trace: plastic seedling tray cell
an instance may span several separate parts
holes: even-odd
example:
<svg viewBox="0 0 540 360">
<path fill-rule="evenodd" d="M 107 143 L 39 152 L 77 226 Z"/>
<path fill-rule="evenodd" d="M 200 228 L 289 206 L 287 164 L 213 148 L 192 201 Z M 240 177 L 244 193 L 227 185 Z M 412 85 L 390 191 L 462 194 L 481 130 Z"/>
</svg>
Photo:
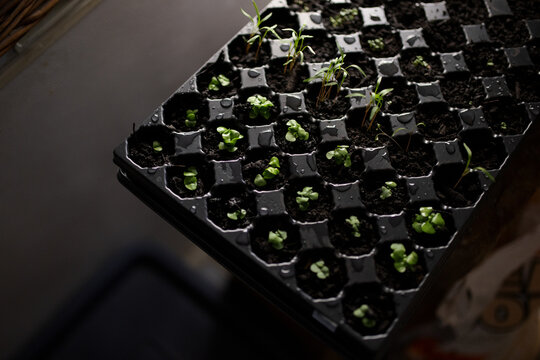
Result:
<svg viewBox="0 0 540 360">
<path fill-rule="evenodd" d="M 444 273 L 444 267 L 469 234 L 493 217 L 496 203 L 525 151 L 517 151 L 538 136 L 539 93 L 538 16 L 512 10 L 504 0 L 477 3 L 476 15 L 461 15 L 462 6 L 455 1 L 399 4 L 370 1 L 273 1 L 261 12 L 276 14 L 265 25 L 277 25 L 283 38 L 289 35 L 282 28 L 302 26 L 315 55 L 304 49 L 305 61 L 286 71 L 283 66 L 293 45 L 289 39 L 265 38 L 256 57 L 254 44 L 247 54 L 245 39 L 251 28 L 246 26 L 168 99 L 114 151 L 114 161 L 120 168 L 120 180 L 144 201 L 224 265 L 327 341 L 351 357 L 382 355 L 394 341 Z M 321 80 L 304 81 L 344 53 L 344 66 L 355 64 L 365 69 L 365 78 L 353 67 L 339 92 L 336 85 L 321 88 Z M 377 113 L 370 116 L 378 76 L 381 80 L 378 92 L 388 89 Z M 481 167 L 497 179 L 494 183 L 476 167 Z M 478 241 L 478 254 L 489 247 Z M 520 34 L 507 34 L 514 24 Z"/>
</svg>

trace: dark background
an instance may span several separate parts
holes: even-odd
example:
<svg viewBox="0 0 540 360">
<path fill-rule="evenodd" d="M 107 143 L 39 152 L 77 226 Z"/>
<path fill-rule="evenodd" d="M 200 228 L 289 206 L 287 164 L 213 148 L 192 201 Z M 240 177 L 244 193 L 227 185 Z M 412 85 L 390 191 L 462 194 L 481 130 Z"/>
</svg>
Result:
<svg viewBox="0 0 540 360">
<path fill-rule="evenodd" d="M 116 168 L 112 162 L 112 149 L 130 134 L 133 123 L 139 124 L 248 21 L 240 12 L 240 6 L 252 13 L 250 0 L 114 0 L 104 0 L 0 91 L 0 152 L 2 168 L 0 178 L 0 359 L 4 359 L 50 318 L 108 259 L 132 244 L 146 240 L 160 245 L 218 285 L 230 275 L 121 186 L 116 179 Z M 262 7 L 269 1 L 259 0 L 258 4 Z"/>
</svg>

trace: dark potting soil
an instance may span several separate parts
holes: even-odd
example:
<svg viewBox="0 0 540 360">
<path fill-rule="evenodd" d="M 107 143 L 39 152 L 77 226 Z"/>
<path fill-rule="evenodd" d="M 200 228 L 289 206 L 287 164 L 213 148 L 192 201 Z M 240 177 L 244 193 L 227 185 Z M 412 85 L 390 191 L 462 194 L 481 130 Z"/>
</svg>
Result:
<svg viewBox="0 0 540 360">
<path fill-rule="evenodd" d="M 348 211 L 342 212 L 334 213 L 329 222 L 329 231 L 332 244 L 337 248 L 340 253 L 351 256 L 364 255 L 372 252 L 379 239 L 378 228 L 375 219 L 369 217 L 361 211 Z M 347 224 L 346 219 L 353 215 L 357 217 L 360 223 L 358 227 L 361 237 L 354 237 L 351 226 Z"/>
<path fill-rule="evenodd" d="M 167 163 L 170 155 L 174 154 L 174 137 L 170 129 L 163 126 L 145 126 L 133 133 L 128 139 L 128 155 L 132 161 L 141 167 L 152 167 L 161 166 Z M 155 151 L 152 142 L 157 141 L 161 144 L 162 151 Z"/>
<path fill-rule="evenodd" d="M 443 204 L 457 208 L 473 206 L 480 196 L 482 192 L 482 188 L 476 172 L 471 172 L 460 179 L 466 164 L 459 164 L 435 169 L 434 182 L 437 195 Z"/>
<path fill-rule="evenodd" d="M 253 252 L 262 260 L 269 264 L 288 262 L 292 260 L 296 255 L 301 247 L 300 235 L 297 226 L 293 225 L 286 217 L 271 217 L 263 218 L 256 222 L 251 234 L 251 247 Z M 287 237 L 283 243 L 284 247 L 278 250 L 273 247 L 268 241 L 269 232 L 279 230 L 286 231 Z"/>
<path fill-rule="evenodd" d="M 288 213 L 296 220 L 304 222 L 312 222 L 321 221 L 329 218 L 330 212 L 333 205 L 332 197 L 328 187 L 324 186 L 320 179 L 314 178 L 306 178 L 299 180 L 289 180 L 284 193 L 285 203 Z M 310 200 L 308 209 L 304 211 L 299 208 L 295 198 L 299 197 L 298 192 L 303 190 L 306 187 L 312 187 L 314 192 L 318 193 L 318 200 Z"/>
<path fill-rule="evenodd" d="M 394 309 L 394 305 L 391 294 L 384 292 L 380 284 L 374 283 L 368 283 L 366 284 L 356 284 L 345 289 L 345 293 L 343 303 L 343 310 L 346 321 L 350 326 L 364 336 L 380 334 L 385 333 L 396 317 Z M 364 326 L 361 320 L 353 315 L 354 311 L 362 305 L 367 305 L 372 312 L 370 315 L 376 322 L 374 327 L 368 327 Z"/>
<path fill-rule="evenodd" d="M 209 192 L 214 182 L 213 171 L 209 164 L 205 164 L 201 165 L 202 161 L 195 161 L 184 164 L 180 164 L 166 168 L 166 183 L 168 188 L 174 193 L 183 198 L 190 198 L 204 195 Z M 197 179 L 197 188 L 194 190 L 190 190 L 185 187 L 184 182 L 185 177 L 183 172 L 187 171 L 190 166 L 194 166 L 198 172 Z"/>
<path fill-rule="evenodd" d="M 370 129 L 368 130 L 370 120 L 369 119 L 369 110 L 367 114 L 365 109 L 354 109 L 349 115 L 346 122 L 347 131 L 349 138 L 353 144 L 365 148 L 379 147 L 387 145 L 391 140 L 387 137 L 392 135 L 391 127 L 388 118 L 379 114 L 376 117 Z M 377 124 L 381 125 L 382 130 L 377 128 Z M 362 128 L 362 122 L 365 117 L 365 123 Z M 385 137 L 384 133 L 389 134 Z"/>
<path fill-rule="evenodd" d="M 403 53 L 400 60 L 400 68 L 408 80 L 419 82 L 431 82 L 443 78 L 442 71 L 442 66 L 439 57 L 431 55 L 429 50 L 413 50 Z M 414 62 L 419 55 L 428 65 L 428 67 L 414 64 Z"/>
<path fill-rule="evenodd" d="M 361 184 L 362 203 L 366 206 L 366 209 L 370 212 L 378 214 L 399 214 L 407 204 L 409 200 L 405 181 L 397 178 L 395 174 L 382 172 L 377 172 L 372 175 L 364 175 Z M 391 189 L 392 195 L 385 199 L 381 199 L 381 189 L 387 181 L 392 181 L 398 184 L 396 188 Z"/>
<path fill-rule="evenodd" d="M 248 38 L 248 35 L 236 37 L 229 45 L 229 58 L 236 66 L 244 68 L 251 68 L 261 66 L 269 62 L 271 55 L 270 47 L 268 43 L 264 42 L 261 47 L 257 57 L 257 43 L 256 43 L 249 47 L 249 51 L 246 54 L 246 42 L 245 38 Z"/>
<path fill-rule="evenodd" d="M 450 20 L 431 22 L 424 27 L 423 32 L 424 37 L 428 45 L 433 51 L 446 52 L 458 51 L 465 45 L 466 41 L 462 26 L 456 21 L 450 18 Z"/>
<path fill-rule="evenodd" d="M 481 24 L 487 19 L 488 15 L 486 8 L 482 0 L 468 1 L 466 2 L 462 0 L 446 0 L 446 6 L 450 17 L 454 19 L 458 19 L 464 25 Z"/>
<path fill-rule="evenodd" d="M 177 130 L 184 132 L 195 131 L 201 128 L 208 120 L 208 102 L 200 94 L 194 93 L 186 93 L 182 94 L 175 94 L 163 107 L 163 111 L 164 123 L 172 126 Z M 196 125 L 193 127 L 188 127 L 185 122 L 186 120 L 186 114 L 188 110 L 197 110 L 196 119 Z"/>
<path fill-rule="evenodd" d="M 528 41 L 530 36 L 524 21 L 522 20 L 517 20 L 513 17 L 509 16 L 499 16 L 486 20 L 486 28 L 491 40 L 497 42 L 505 47 L 514 47 L 523 46 Z"/>
<path fill-rule="evenodd" d="M 470 166 L 470 168 L 474 168 L 478 166 L 484 167 L 486 169 L 490 170 L 499 168 L 506 156 L 505 150 L 499 138 L 493 138 L 489 132 L 481 131 L 460 132 L 460 139 L 471 149 L 472 155 Z M 467 154 L 464 148 L 462 146 L 461 149 L 463 159 L 467 159 Z"/>
<path fill-rule="evenodd" d="M 376 272 L 378 277 L 382 282 L 384 284 L 395 290 L 401 290 L 414 289 L 418 287 L 422 281 L 427 271 L 426 268 L 421 250 L 415 249 L 410 241 L 397 241 L 394 243 L 400 243 L 404 245 L 406 249 L 406 254 L 410 254 L 410 252 L 414 250 L 418 255 L 418 262 L 412 270 L 408 270 L 404 273 L 400 273 L 395 269 L 393 260 L 390 256 L 392 252 L 390 248 L 391 243 L 384 243 L 379 246 L 375 256 L 376 262 Z"/>
<path fill-rule="evenodd" d="M 299 25 L 297 16 L 292 15 L 288 9 L 281 8 L 275 8 L 267 10 L 261 14 L 261 18 L 265 17 L 270 13 L 273 15 L 261 26 L 266 26 L 277 25 L 275 30 L 278 35 L 282 38 L 287 38 L 291 36 L 291 31 L 284 31 L 284 29 L 295 29 L 296 31 L 299 29 Z M 274 36 L 269 34 L 270 38 Z"/>
<path fill-rule="evenodd" d="M 392 92 L 385 96 L 384 111 L 388 113 L 399 114 L 413 110 L 414 110 L 418 103 L 418 99 L 416 89 L 412 86 L 406 85 L 399 80 L 393 79 L 383 79 L 380 87 L 379 92 L 383 89 L 393 88 Z"/>
<path fill-rule="evenodd" d="M 364 74 L 354 68 L 350 67 L 347 69 L 348 73 L 348 77 L 346 77 L 343 83 L 343 87 L 354 88 L 366 87 L 375 83 L 377 79 L 377 73 L 376 68 L 372 60 L 368 59 L 364 54 L 356 53 L 352 54 L 347 54 L 345 60 L 345 66 L 348 66 L 352 64 L 359 66 L 363 70 Z"/>
<path fill-rule="evenodd" d="M 411 29 L 424 27 L 427 23 L 424 10 L 421 6 L 417 5 L 415 1 L 401 1 L 394 3 L 390 6 L 385 7 L 387 19 L 392 26 L 399 29 Z"/>
<path fill-rule="evenodd" d="M 358 5 L 356 6 L 365 7 L 373 7 L 380 6 L 384 4 L 384 1 L 382 0 L 351 0 L 352 3 Z"/>
<path fill-rule="evenodd" d="M 530 122 L 525 110 L 522 106 L 517 105 L 513 100 L 496 100 L 494 101 L 486 102 L 483 107 L 484 116 L 492 129 L 496 134 L 507 135 L 515 135 L 523 133 Z"/>
<path fill-rule="evenodd" d="M 535 44 L 531 44 L 527 46 L 528 51 L 532 61 L 536 64 L 540 64 L 540 47 Z M 538 65 L 535 67 L 536 69 L 540 68 L 540 65 Z M 540 41 L 538 41 L 536 42 L 540 44 Z"/>
<path fill-rule="evenodd" d="M 535 102 L 540 101 L 540 76 L 538 73 L 531 70 L 526 70 L 508 74 L 504 75 L 510 91 L 515 97 L 521 101 L 530 102 Z"/>
<path fill-rule="evenodd" d="M 239 73 L 233 69 L 231 64 L 223 61 L 223 52 L 216 62 L 207 64 L 197 75 L 197 88 L 203 96 L 214 99 L 218 99 L 231 97 L 237 94 L 241 84 Z M 213 77 L 216 77 L 220 75 L 224 75 L 230 80 L 231 84 L 228 86 L 220 86 L 218 91 L 207 89 Z"/>
<path fill-rule="evenodd" d="M 461 108 L 469 108 L 480 105 L 484 101 L 485 95 L 483 86 L 479 80 L 470 77 L 466 79 L 455 79 L 449 80 L 445 79 L 441 80 L 440 87 L 444 98 L 450 106 Z"/>
<path fill-rule="evenodd" d="M 249 115 L 251 111 L 252 106 L 247 102 L 248 96 L 244 96 L 240 98 L 238 102 L 234 104 L 233 114 L 238 118 L 239 122 L 243 124 L 252 126 L 259 125 L 265 125 L 270 124 L 275 121 L 279 113 L 279 100 L 278 96 L 271 97 L 268 94 L 259 92 L 257 95 L 260 95 L 265 97 L 272 102 L 274 106 L 270 107 L 270 116 L 267 120 L 262 116 L 258 116 L 252 119 Z"/>
<path fill-rule="evenodd" d="M 356 32 L 363 27 L 362 16 L 360 10 L 356 7 L 350 5 L 342 4 L 338 4 L 332 5 L 333 4 L 326 6 L 322 13 L 324 26 L 330 33 L 343 34 L 351 34 Z M 341 11 L 348 11 L 351 10 L 357 10 L 357 16 L 347 16 L 347 18 L 351 18 L 351 20 L 346 20 L 340 15 Z M 334 26 L 332 23 L 332 18 L 337 21 L 342 19 L 340 23 L 339 23 Z"/>
<path fill-rule="evenodd" d="M 415 136 L 403 135 L 405 136 L 396 136 L 395 139 L 400 145 L 400 146 L 391 141 L 388 146 L 390 160 L 393 167 L 397 170 L 400 175 L 415 177 L 428 175 L 435 164 L 436 160 L 433 152 L 432 145 L 423 143 L 421 139 Z"/>
<path fill-rule="evenodd" d="M 287 2 L 291 10 L 298 11 L 306 11 L 304 12 L 320 10 L 324 7 L 324 3 L 319 0 L 287 0 Z"/>
<path fill-rule="evenodd" d="M 337 165 L 334 159 L 327 159 L 326 155 L 328 151 L 335 150 L 337 145 L 348 145 L 343 143 L 334 143 L 332 144 L 324 144 L 320 146 L 316 154 L 317 169 L 325 181 L 335 184 L 339 184 L 350 183 L 358 180 L 360 175 L 364 168 L 363 162 L 360 150 L 355 150 L 352 146 L 348 150 L 351 158 L 352 164 L 351 166 L 347 168 L 342 165 Z"/>
<path fill-rule="evenodd" d="M 532 19 L 538 19 L 540 12 L 540 4 L 538 1 L 522 0 L 507 0 L 508 3 L 514 15 L 521 18 Z"/>
<path fill-rule="evenodd" d="M 214 124 L 208 127 L 203 134 L 203 140 L 202 144 L 204 153 L 211 159 L 220 160 L 229 160 L 241 158 L 245 153 L 248 147 L 247 142 L 248 144 L 247 134 L 244 127 L 232 121 L 220 121 L 220 124 Z M 237 140 L 236 144 L 237 150 L 233 152 L 229 152 L 228 150 L 219 150 L 219 143 L 223 141 L 222 135 L 216 131 L 219 126 L 221 126 L 239 131 L 244 137 L 241 139 Z"/>
<path fill-rule="evenodd" d="M 291 154 L 311 153 L 315 148 L 319 140 L 319 127 L 308 116 L 302 115 L 295 115 L 279 119 L 276 125 L 274 125 L 274 135 L 277 145 L 285 152 Z M 309 138 L 304 141 L 298 139 L 294 142 L 290 142 L 285 139 L 286 134 L 288 131 L 288 126 L 285 124 L 292 119 L 296 120 L 301 126 L 305 130 L 309 133 Z"/>
<path fill-rule="evenodd" d="M 283 72 L 285 68 L 283 64 L 286 60 L 281 59 L 279 60 L 270 62 L 268 67 L 265 71 L 267 83 L 275 92 L 286 93 L 301 92 L 306 86 L 305 79 L 309 78 L 309 73 L 305 65 L 296 64 L 290 71 L 287 66 L 287 72 Z"/>
<path fill-rule="evenodd" d="M 495 76 L 504 73 L 508 66 L 506 58 L 503 51 L 494 49 L 491 45 L 485 44 L 476 44 L 467 47 L 464 51 L 465 60 L 469 69 L 473 75 L 482 76 Z"/>
<path fill-rule="evenodd" d="M 221 192 L 223 196 L 217 196 L 215 195 L 207 200 L 208 214 L 209 218 L 217 225 L 222 228 L 227 230 L 230 229 L 245 228 L 250 224 L 256 213 L 255 205 L 255 200 L 252 194 L 244 187 L 243 188 L 233 189 L 229 189 L 230 193 L 228 194 L 224 191 Z M 226 213 L 234 213 L 243 209 L 248 213 L 243 219 L 233 220 L 228 217 Z"/>
<path fill-rule="evenodd" d="M 385 27 L 370 27 L 362 30 L 361 40 L 362 46 L 363 51 L 370 56 L 377 57 L 389 57 L 394 56 L 398 54 L 402 46 L 401 42 L 398 35 L 394 33 L 389 29 Z M 369 40 L 374 40 L 382 37 L 384 44 L 384 48 L 380 50 L 377 50 L 369 46 Z"/>
<path fill-rule="evenodd" d="M 304 45 L 308 45 L 312 48 L 315 53 L 315 55 L 309 51 L 304 51 L 304 61 L 310 63 L 318 63 L 328 61 L 334 58 L 339 55 L 339 50 L 338 52 L 337 46 L 333 37 L 328 37 L 328 35 L 319 31 L 311 32 L 305 31 L 304 34 L 314 36 L 311 38 L 305 40 Z"/>
<path fill-rule="evenodd" d="M 333 85 L 329 99 L 318 103 L 317 100 L 321 85 L 320 84 L 311 85 L 305 97 L 306 107 L 309 112 L 318 120 L 328 120 L 340 118 L 346 114 L 350 107 L 350 102 L 344 91 L 341 91 L 336 98 L 336 87 Z"/>
<path fill-rule="evenodd" d="M 264 156 L 264 158 L 253 156 L 249 156 L 243 166 L 243 176 L 244 180 L 252 189 L 261 190 L 277 190 L 284 186 L 287 181 L 288 175 L 288 162 L 286 158 L 276 153 L 271 153 Z M 267 184 L 261 187 L 255 185 L 254 182 L 255 177 L 259 174 L 263 174 L 264 170 L 269 166 L 269 162 L 272 156 L 279 158 L 280 168 L 280 173 L 273 178 L 266 180 Z"/>
<path fill-rule="evenodd" d="M 437 106 L 422 107 L 416 112 L 415 117 L 418 126 L 418 130 L 426 139 L 438 141 L 452 140 L 456 138 L 458 133 L 462 128 L 461 123 L 457 114 L 447 109 L 446 105 L 435 105 Z M 418 125 L 419 124 L 425 124 L 423 125 Z"/>
<path fill-rule="evenodd" d="M 314 298 L 323 298 L 336 297 L 348 280 L 347 278 L 345 266 L 343 259 L 336 257 L 333 250 L 329 249 L 316 249 L 314 250 L 308 250 L 301 254 L 298 261 L 295 265 L 295 269 L 298 286 L 309 295 Z M 321 260 L 324 261 L 325 266 L 329 269 L 329 276 L 324 279 L 319 279 L 315 273 L 310 270 L 312 264 Z"/>
<path fill-rule="evenodd" d="M 415 214 L 419 213 L 419 206 L 412 209 L 406 210 L 405 213 L 406 224 L 411 239 L 418 245 L 428 248 L 446 246 L 455 232 L 451 213 L 445 211 L 434 207 L 433 211 L 441 214 L 445 222 L 445 226 L 441 229 L 437 230 L 435 234 L 417 233 L 412 227 L 412 223 L 414 222 Z"/>
</svg>

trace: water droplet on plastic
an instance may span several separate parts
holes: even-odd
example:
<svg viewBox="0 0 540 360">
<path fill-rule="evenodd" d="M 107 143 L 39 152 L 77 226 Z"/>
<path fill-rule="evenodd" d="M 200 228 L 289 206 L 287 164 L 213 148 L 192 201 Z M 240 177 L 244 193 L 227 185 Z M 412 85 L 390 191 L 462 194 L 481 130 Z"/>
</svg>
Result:
<svg viewBox="0 0 540 360">
<path fill-rule="evenodd" d="M 379 16 L 375 15 L 371 15 L 370 18 L 373 21 L 377 22 L 381 21 L 381 18 Z"/>
<path fill-rule="evenodd" d="M 322 135 L 337 136 L 338 134 L 338 130 L 336 125 L 327 125 L 322 131 Z"/>
<path fill-rule="evenodd" d="M 305 169 L 301 168 L 303 169 L 300 169 L 300 174 L 303 174 L 301 175 L 305 174 Z"/>
<path fill-rule="evenodd" d="M 419 189 L 418 185 L 417 185 L 414 183 L 409 183 L 409 192 L 413 195 L 415 195 Z"/>
<path fill-rule="evenodd" d="M 385 226 L 380 226 L 380 231 L 382 235 L 387 234 L 388 231 L 387 230 Z"/>
<path fill-rule="evenodd" d="M 290 45 L 288 44 L 281 44 L 280 47 L 281 51 L 286 52 L 290 49 Z"/>
<path fill-rule="evenodd" d="M 379 69 L 381 73 L 387 76 L 392 76 L 399 72 L 399 68 L 392 62 L 385 62 L 379 64 Z"/>
<path fill-rule="evenodd" d="M 431 251 L 433 250 L 427 249 L 425 253 L 428 258 L 433 258 L 434 256 L 433 252 Z"/>
<path fill-rule="evenodd" d="M 251 68 L 248 72 L 248 76 L 252 78 L 256 78 L 259 77 L 260 73 L 259 71 L 252 69 Z"/>
<path fill-rule="evenodd" d="M 398 216 L 399 217 L 390 217 L 388 220 L 391 226 L 392 225 L 394 227 L 399 227 L 403 220 L 403 218 Z"/>
<path fill-rule="evenodd" d="M 407 40 L 406 40 L 409 45 L 410 46 L 414 46 L 414 44 L 421 38 L 417 35 L 412 35 L 408 37 Z"/>
<path fill-rule="evenodd" d="M 456 148 L 454 144 L 446 144 L 445 149 L 446 147 L 446 151 L 450 154 L 454 154 L 456 150 Z"/>
<path fill-rule="evenodd" d="M 224 118 L 224 114 L 222 113 L 220 113 L 216 115 L 216 119 L 218 120 L 222 120 Z"/>
<path fill-rule="evenodd" d="M 155 114 L 153 114 L 151 118 L 152 122 L 157 122 L 159 118 L 159 116 L 156 112 Z"/>
<path fill-rule="evenodd" d="M 259 146 L 267 147 L 271 146 L 271 142 L 273 137 L 273 132 L 270 130 L 263 130 L 265 131 L 261 131 L 258 135 L 258 142 Z"/>
<path fill-rule="evenodd" d="M 287 113 L 289 109 L 287 106 L 285 106 L 282 108 L 282 112 L 284 113 Z"/>
<path fill-rule="evenodd" d="M 191 213 L 195 214 L 197 212 L 197 208 L 194 204 L 190 209 Z"/>
<path fill-rule="evenodd" d="M 320 24 L 322 21 L 322 16 L 319 14 L 312 14 L 311 13 L 310 18 L 313 22 L 313 23 L 318 24 Z"/>
<path fill-rule="evenodd" d="M 286 279 L 290 278 L 294 276 L 294 273 L 291 268 L 281 268 L 279 272 L 279 274 L 282 278 Z"/>
<path fill-rule="evenodd" d="M 397 116 L 397 120 L 401 123 L 406 124 L 410 122 L 414 117 L 412 113 L 408 114 L 405 114 Z"/>
<path fill-rule="evenodd" d="M 345 36 L 343 39 L 345 43 L 350 44 L 348 45 L 355 43 L 356 41 L 355 37 L 351 36 Z"/>
<path fill-rule="evenodd" d="M 223 99 L 220 101 L 220 105 L 224 108 L 230 108 L 232 105 L 232 100 L 230 99 Z"/>
<path fill-rule="evenodd" d="M 296 111 L 300 111 L 301 110 L 302 102 L 302 98 L 299 96 L 291 95 L 287 95 L 286 98 L 286 105 Z"/>
<path fill-rule="evenodd" d="M 268 214 L 269 212 L 268 208 L 264 207 L 262 207 L 259 212 L 260 212 L 260 215 L 264 216 Z"/>
<path fill-rule="evenodd" d="M 152 175 L 156 173 L 157 171 L 157 169 L 155 168 L 148 168 L 147 171 L 147 173 Z"/>
</svg>

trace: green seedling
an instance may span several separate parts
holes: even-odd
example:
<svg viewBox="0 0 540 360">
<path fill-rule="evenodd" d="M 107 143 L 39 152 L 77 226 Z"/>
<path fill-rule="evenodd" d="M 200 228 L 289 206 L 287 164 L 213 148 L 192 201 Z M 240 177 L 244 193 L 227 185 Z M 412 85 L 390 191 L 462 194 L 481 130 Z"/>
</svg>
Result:
<svg viewBox="0 0 540 360">
<path fill-rule="evenodd" d="M 391 248 L 393 251 L 390 256 L 394 261 L 394 267 L 399 273 L 403 273 L 408 270 L 413 271 L 415 266 L 418 261 L 418 256 L 416 252 L 412 250 L 407 256 L 406 250 L 403 244 L 399 243 L 392 243 Z"/>
<path fill-rule="evenodd" d="M 376 85 L 374 90 L 370 91 L 370 99 L 365 111 L 365 113 L 361 124 L 361 128 L 365 126 L 366 119 L 369 119 L 369 124 L 367 128 L 368 132 L 370 130 L 378 113 L 382 110 L 385 101 L 384 97 L 390 94 L 393 90 L 393 88 L 389 88 L 379 91 L 379 87 L 382 80 L 382 76 L 377 79 Z M 366 95 L 359 93 L 353 93 L 348 95 L 348 97 L 366 97 Z"/>
<path fill-rule="evenodd" d="M 268 241 L 273 248 L 277 250 L 281 250 L 284 246 L 283 242 L 287 239 L 287 232 L 282 230 L 277 230 L 274 232 L 275 231 L 270 231 L 268 237 Z"/>
<path fill-rule="evenodd" d="M 424 67 L 428 69 L 430 68 L 430 65 L 426 62 L 422 56 L 418 55 L 418 57 L 417 55 L 413 61 L 413 65 L 417 67 L 420 66 Z"/>
<path fill-rule="evenodd" d="M 158 153 L 163 151 L 163 148 L 160 142 L 156 140 L 152 142 L 152 147 L 154 151 L 154 152 Z"/>
<path fill-rule="evenodd" d="M 345 220 L 347 224 L 351 229 L 353 236 L 357 238 L 361 237 L 360 228 L 359 229 L 360 223 L 358 217 L 353 215 L 346 219 Z"/>
<path fill-rule="evenodd" d="M 280 170 L 279 171 L 280 165 L 279 160 L 277 157 L 273 156 L 271 159 L 267 168 L 265 168 L 262 174 L 257 174 L 254 180 L 254 182 L 255 186 L 260 187 L 267 185 L 267 181 L 265 180 L 269 180 L 272 179 L 279 174 Z"/>
<path fill-rule="evenodd" d="M 330 274 L 329 268 L 326 266 L 324 261 L 323 260 L 319 260 L 319 261 L 312 263 L 310 267 L 310 271 L 316 274 L 317 278 L 318 278 L 322 280 L 328 278 Z"/>
<path fill-rule="evenodd" d="M 245 137 L 236 130 L 223 127 L 218 127 L 217 130 L 221 135 L 223 140 L 218 146 L 219 150 L 225 150 L 229 152 L 235 152 L 238 148 L 236 145 L 237 141 Z"/>
<path fill-rule="evenodd" d="M 250 96 L 247 100 L 251 107 L 249 114 L 249 119 L 255 119 L 261 117 L 267 120 L 269 119 L 271 115 L 270 108 L 275 106 L 272 102 L 265 97 L 257 94 L 258 95 Z"/>
<path fill-rule="evenodd" d="M 312 76 L 303 82 L 311 82 L 318 79 L 322 81 L 321 86 L 317 99 L 316 106 L 330 98 L 331 93 L 333 86 L 337 87 L 335 99 L 337 99 L 342 87 L 344 81 L 349 75 L 348 69 L 353 68 L 357 70 L 365 77 L 365 73 L 358 65 L 352 64 L 344 67 L 344 62 L 346 55 L 340 47 L 340 56 L 331 60 L 327 66 L 323 67 Z"/>
<path fill-rule="evenodd" d="M 489 59 L 486 64 L 488 66 L 493 67 L 495 65 L 493 61 L 494 60 Z"/>
<path fill-rule="evenodd" d="M 244 209 L 240 209 L 230 213 L 227 213 L 227 217 L 232 220 L 235 221 L 241 220 L 245 218 L 247 214 L 247 211 Z"/>
<path fill-rule="evenodd" d="M 218 91 L 223 87 L 227 87 L 231 85 L 230 79 L 228 78 L 224 75 L 220 74 L 220 75 L 212 77 L 210 82 L 208 86 L 208 90 L 213 91 Z"/>
<path fill-rule="evenodd" d="M 506 122 L 501 122 L 500 124 L 500 128 L 503 130 L 507 130 L 508 127 Z"/>
<path fill-rule="evenodd" d="M 257 49 L 255 54 L 255 58 L 258 59 L 261 47 L 264 40 L 268 35 L 269 33 L 273 34 L 276 38 L 280 39 L 279 35 L 275 32 L 277 25 L 269 26 L 262 26 L 262 23 L 269 19 L 272 15 L 272 12 L 263 18 L 261 18 L 261 14 L 255 1 L 252 1 L 256 14 L 255 16 L 249 15 L 245 10 L 241 9 L 242 13 L 251 21 L 253 25 L 253 29 L 250 35 L 246 40 L 246 54 L 248 53 L 252 45 L 257 42 Z"/>
<path fill-rule="evenodd" d="M 359 12 L 357 8 L 351 8 L 349 9 L 341 9 L 338 15 L 330 17 L 329 19 L 331 26 L 335 28 L 343 26 L 345 24 L 353 23 L 358 16 Z"/>
<path fill-rule="evenodd" d="M 193 191 L 197 189 L 197 178 L 198 172 L 194 166 L 191 166 L 183 173 L 184 177 L 184 186 L 189 190 Z"/>
<path fill-rule="evenodd" d="M 370 40 L 367 41 L 369 48 L 373 51 L 378 52 L 382 51 L 385 47 L 384 39 L 379 37 L 379 38 L 374 39 Z"/>
<path fill-rule="evenodd" d="M 367 305 L 366 304 L 362 304 L 362 305 L 353 311 L 353 316 L 357 317 L 356 318 L 360 319 L 364 327 L 368 328 L 372 328 L 376 325 L 375 314 L 371 308 Z"/>
<path fill-rule="evenodd" d="M 188 127 L 195 127 L 197 124 L 198 111 L 197 109 L 193 110 L 188 109 L 186 112 L 186 114 L 185 125 Z"/>
<path fill-rule="evenodd" d="M 328 151 L 326 154 L 326 158 L 330 160 L 334 158 L 334 162 L 338 165 L 342 165 L 345 167 L 351 167 L 352 163 L 350 155 L 347 149 L 350 147 L 346 145 L 338 145 L 335 150 Z"/>
<path fill-rule="evenodd" d="M 284 68 L 284 74 L 287 70 L 291 71 L 297 63 L 303 63 L 304 59 L 304 51 L 308 50 L 313 54 L 315 54 L 314 50 L 309 46 L 304 44 L 305 39 L 314 38 L 310 35 L 303 35 L 302 32 L 305 26 L 304 24 L 297 33 L 295 30 L 288 28 L 284 29 L 284 31 L 290 31 L 292 40 L 289 49 L 285 63 L 283 64 Z"/>
<path fill-rule="evenodd" d="M 391 181 L 387 181 L 384 186 L 383 186 L 379 189 L 381 190 L 380 199 L 384 200 L 392 196 L 392 189 L 394 189 L 398 186 L 397 185 L 395 182 Z"/>
<path fill-rule="evenodd" d="M 304 129 L 301 126 L 296 120 L 290 120 L 285 124 L 288 126 L 288 130 L 285 136 L 285 139 L 290 142 L 294 142 L 298 140 L 304 141 L 308 140 L 309 136 L 309 133 Z"/>
<path fill-rule="evenodd" d="M 445 226 L 445 221 L 440 213 L 434 212 L 432 207 L 420 207 L 420 213 L 415 215 L 414 221 L 411 227 L 418 233 L 422 233 L 431 235 L 435 234 L 438 230 L 442 230 Z"/>
<path fill-rule="evenodd" d="M 318 199 L 320 195 L 316 192 L 314 192 L 312 187 L 304 187 L 302 191 L 298 191 L 297 194 L 300 195 L 296 197 L 296 201 L 301 211 L 305 211 L 308 209 L 310 201 L 314 201 Z"/>
<path fill-rule="evenodd" d="M 463 145 L 466 151 L 467 155 L 467 160 L 464 171 L 463 172 L 453 188 L 455 189 L 464 177 L 473 170 L 480 171 L 490 180 L 495 183 L 495 178 L 484 168 L 479 166 L 474 168 L 471 170 L 469 166 L 472 158 L 472 150 L 466 145 L 468 144 L 463 143 Z"/>
</svg>

